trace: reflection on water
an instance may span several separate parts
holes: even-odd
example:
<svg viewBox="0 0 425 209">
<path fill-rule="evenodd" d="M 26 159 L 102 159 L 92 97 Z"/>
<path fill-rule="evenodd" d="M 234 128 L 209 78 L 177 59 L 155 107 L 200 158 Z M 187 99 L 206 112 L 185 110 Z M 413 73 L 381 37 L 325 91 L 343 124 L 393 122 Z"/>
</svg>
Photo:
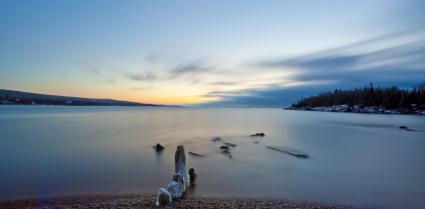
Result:
<svg viewBox="0 0 425 209">
<path fill-rule="evenodd" d="M 425 204 L 425 152 L 425 131 L 425 117 L 416 116 L 382 115 L 286 111 L 279 109 L 263 109 L 257 108 L 229 109 L 154 108 L 98 107 L 0 106 L 0 186 L 0 198 L 4 199 L 31 196 L 47 196 L 67 194 L 145 192 L 155 193 L 159 188 L 170 182 L 174 168 L 174 152 L 177 144 L 184 144 L 186 150 L 205 155 L 204 157 L 188 155 L 189 167 L 194 167 L 197 173 L 196 186 L 189 191 L 189 195 L 212 196 L 226 196 L 275 197 L 280 198 L 338 202 L 361 205 L 374 205 L 399 208 L 422 208 Z M 265 148 L 272 146 L 291 148 L 306 153 L 312 158 L 303 159 Z M 229 147 L 230 159 L 219 147 L 229 143 L 237 145 Z M 152 146 L 159 142 L 166 147 L 161 153 L 157 153 Z M 411 132 L 398 129 L 401 124 L 420 131 Z M 250 133 L 264 132 L 266 137 L 250 137 Z M 220 135 L 222 141 L 211 141 Z"/>
</svg>

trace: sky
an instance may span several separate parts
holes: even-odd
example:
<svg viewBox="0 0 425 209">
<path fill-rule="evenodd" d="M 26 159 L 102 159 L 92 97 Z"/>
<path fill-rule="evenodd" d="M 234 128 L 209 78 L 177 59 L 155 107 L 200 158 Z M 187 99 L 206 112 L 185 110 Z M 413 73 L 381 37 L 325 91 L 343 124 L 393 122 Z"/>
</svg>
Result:
<svg viewBox="0 0 425 209">
<path fill-rule="evenodd" d="M 0 88 L 40 93 L 95 98 L 106 98 L 160 104 L 228 106 L 279 106 L 291 104 L 301 98 L 337 88 L 346 89 L 366 86 L 371 82 L 376 86 L 397 86 L 401 88 L 410 88 L 425 81 L 425 0 L 323 0 L 319 1 L 303 0 L 231 0 L 146 1 L 137 0 L 0 0 Z"/>
</svg>

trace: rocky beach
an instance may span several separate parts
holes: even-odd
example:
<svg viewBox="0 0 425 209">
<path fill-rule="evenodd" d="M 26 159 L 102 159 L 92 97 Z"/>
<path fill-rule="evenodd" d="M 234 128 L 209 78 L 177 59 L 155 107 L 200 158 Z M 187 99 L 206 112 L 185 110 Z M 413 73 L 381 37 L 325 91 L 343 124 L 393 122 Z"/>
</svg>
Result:
<svg viewBox="0 0 425 209">
<path fill-rule="evenodd" d="M 71 196 L 57 197 L 42 199 L 23 199 L 7 201 L 0 201 L 0 208 L 4 209 L 25 208 L 30 209 L 34 208 L 41 209 L 55 208 L 60 209 L 69 209 L 73 208 L 86 209 L 103 208 L 101 209 L 112 208 L 117 208 L 121 209 L 128 208 L 140 209 L 157 208 L 155 205 L 155 194 L 122 194 L 120 195 L 99 195 Z M 189 197 L 173 201 L 171 205 L 159 208 L 169 209 L 189 208 L 244 208 L 248 209 L 261 208 L 278 208 L 293 209 L 297 208 L 334 209 L 352 209 L 357 208 L 353 206 L 332 204 L 333 203 L 324 203 L 304 201 L 285 200 L 273 199 L 230 198 L 195 197 Z"/>
</svg>

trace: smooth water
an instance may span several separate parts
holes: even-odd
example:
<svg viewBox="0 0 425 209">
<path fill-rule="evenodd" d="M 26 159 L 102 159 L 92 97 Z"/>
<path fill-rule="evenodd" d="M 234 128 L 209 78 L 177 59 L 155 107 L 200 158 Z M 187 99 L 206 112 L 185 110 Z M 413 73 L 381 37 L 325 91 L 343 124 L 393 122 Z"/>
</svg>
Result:
<svg viewBox="0 0 425 209">
<path fill-rule="evenodd" d="M 28 106 L 0 106 L 0 199 L 10 199 L 24 197 L 39 197 L 75 194 L 145 192 L 154 193 L 170 182 L 174 167 L 174 154 L 176 145 L 183 144 L 186 150 L 206 154 L 204 158 L 188 156 L 189 167 L 194 167 L 198 174 L 195 187 L 191 189 L 190 195 L 207 196 L 269 197 L 302 200 L 326 201 L 364 206 L 377 206 L 395 208 L 425 208 L 425 117 L 419 116 L 336 113 L 292 111 L 279 109 L 245 108 L 218 109 L 184 108 L 97 107 Z M 292 148 L 309 154 L 311 159 L 301 159 L 265 148 L 270 145 Z M 211 142 L 214 136 L 221 136 L 225 141 L 239 145 L 231 150 L 232 158 L 220 153 L 220 142 Z M 152 147 L 157 141 L 167 148 L 158 155 Z M 264 131 L 266 138 L 253 138 L 248 135 Z M 418 131 L 399 130 L 399 125 L 405 125 Z"/>
</svg>

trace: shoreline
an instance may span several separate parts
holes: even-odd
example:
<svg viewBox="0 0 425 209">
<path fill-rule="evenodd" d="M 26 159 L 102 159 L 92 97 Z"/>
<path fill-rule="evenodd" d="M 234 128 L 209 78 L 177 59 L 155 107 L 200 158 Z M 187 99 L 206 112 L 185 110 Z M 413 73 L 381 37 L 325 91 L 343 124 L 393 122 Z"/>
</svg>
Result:
<svg viewBox="0 0 425 209">
<path fill-rule="evenodd" d="M 15 208 L 59 208 L 63 209 L 74 208 L 151 208 L 158 208 L 154 205 L 156 194 L 142 193 L 140 194 L 93 195 L 86 195 L 64 196 L 44 198 L 39 199 L 35 198 L 8 200 L 0 200 L 0 208 L 4 209 Z M 349 209 L 360 208 L 354 206 L 339 204 L 322 202 L 306 201 L 266 198 L 231 198 L 205 197 L 189 196 L 183 199 L 175 200 L 169 206 L 161 207 L 160 208 L 249 208 L 285 208 L 289 209 L 296 208 L 311 208 L 334 209 Z"/>
<path fill-rule="evenodd" d="M 308 106 L 302 107 L 286 107 L 282 109 L 287 110 L 309 111 L 324 112 L 334 112 L 351 113 L 374 114 L 399 115 L 425 115 L 425 110 L 421 109 L 414 109 L 416 108 L 410 109 L 404 108 L 392 109 L 388 109 L 376 106 L 360 106 L 354 105 L 356 106 L 340 105 L 333 105 L 335 106 L 317 107 L 312 107 Z"/>
</svg>

